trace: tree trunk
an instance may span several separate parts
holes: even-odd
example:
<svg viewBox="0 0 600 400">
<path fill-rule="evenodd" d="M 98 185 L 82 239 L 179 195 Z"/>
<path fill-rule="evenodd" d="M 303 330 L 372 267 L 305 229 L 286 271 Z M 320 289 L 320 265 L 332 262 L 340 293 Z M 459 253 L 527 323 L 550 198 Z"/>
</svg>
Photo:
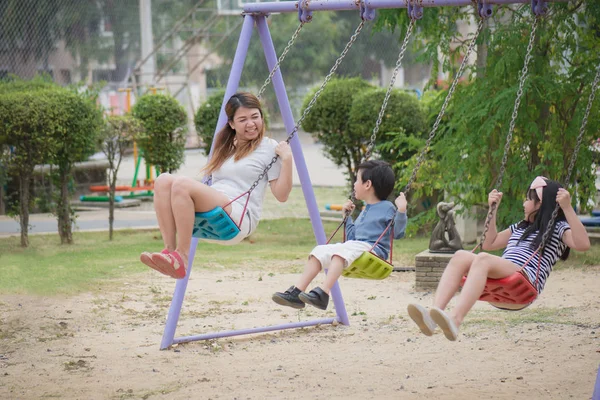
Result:
<svg viewBox="0 0 600 400">
<path fill-rule="evenodd" d="M 19 187 L 20 191 L 19 195 L 20 217 L 21 239 L 21 247 L 28 247 L 29 245 L 28 233 L 29 223 L 29 210 L 30 188 L 31 175 L 23 173 L 19 179 Z"/>
<path fill-rule="evenodd" d="M 116 184 L 116 171 L 109 171 L 110 177 L 109 176 L 110 181 L 109 196 L 109 240 L 113 240 L 113 236 L 114 214 L 115 194 Z"/>
<path fill-rule="evenodd" d="M 540 139 L 535 133 L 531 138 L 529 146 L 531 152 L 530 163 L 530 171 L 532 171 L 536 166 L 540 165 L 541 161 L 539 144 L 541 139 L 543 141 L 547 140 L 546 133 L 546 129 L 551 117 L 550 114 L 550 104 L 546 102 L 542 104 L 540 110 L 539 115 L 536 122 L 539 131 L 543 135 Z"/>
<path fill-rule="evenodd" d="M 107 0 L 105 6 L 105 10 L 111 23 L 113 32 L 114 48 L 113 54 L 115 62 L 115 69 L 111 81 L 121 82 L 126 77 L 129 66 L 129 59 L 131 44 L 135 39 L 128 35 L 131 28 L 125 25 L 126 21 L 124 16 L 119 14 L 121 8 L 116 6 L 119 3 L 113 0 Z"/>
<path fill-rule="evenodd" d="M 6 211 L 4 196 L 5 196 L 4 191 L 4 185 L 0 185 L 0 215 L 5 215 Z"/>
<path fill-rule="evenodd" d="M 73 244 L 71 222 L 70 208 L 68 194 L 68 180 L 70 175 L 68 172 L 61 168 L 60 173 L 60 194 L 57 206 L 58 225 L 58 229 L 61 240 L 61 244 Z"/>
<path fill-rule="evenodd" d="M 485 77 L 487 61 L 488 51 L 488 46 L 486 40 L 484 40 L 476 44 L 476 78 L 481 79 Z M 489 31 L 487 28 L 489 24 L 487 19 L 485 19 L 482 26 L 482 32 L 485 39 L 485 33 Z M 477 8 L 475 6 L 475 20 L 479 19 Z"/>
</svg>

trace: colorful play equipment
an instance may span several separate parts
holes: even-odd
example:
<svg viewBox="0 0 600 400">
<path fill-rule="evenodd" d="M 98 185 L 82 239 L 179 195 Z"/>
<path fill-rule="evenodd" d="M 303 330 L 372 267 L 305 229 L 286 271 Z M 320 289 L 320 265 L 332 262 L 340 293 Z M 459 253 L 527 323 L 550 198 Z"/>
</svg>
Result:
<svg viewBox="0 0 600 400">
<path fill-rule="evenodd" d="M 137 154 L 135 154 L 135 143 L 134 146 L 134 158 L 136 165 L 132 184 L 131 186 L 121 185 L 116 186 L 115 192 L 129 192 L 128 194 L 122 193 L 118 196 L 124 199 L 131 199 L 143 197 L 153 197 L 153 188 L 152 170 L 151 166 L 146 165 L 146 175 L 147 179 L 143 181 L 138 180 L 138 175 L 140 170 L 141 162 L 143 158 L 143 152 L 141 151 Z M 88 188 L 93 193 L 108 193 L 110 189 L 108 185 L 95 185 Z M 108 199 L 108 196 L 97 195 L 99 196 L 82 196 L 81 201 L 94 201 L 96 202 L 109 201 L 101 199 Z"/>
<path fill-rule="evenodd" d="M 91 196 L 81 195 L 80 197 L 80 201 L 85 202 L 109 202 L 110 199 L 109 196 Z M 114 202 L 119 203 L 123 201 L 123 197 L 121 196 L 115 196 Z"/>
<path fill-rule="evenodd" d="M 133 144 L 133 153 L 135 168 L 134 176 L 131 186 L 121 185 L 115 187 L 115 192 L 129 192 L 128 194 L 122 193 L 118 196 L 121 200 L 126 199 L 131 199 L 143 197 L 153 197 L 153 185 L 154 181 L 152 177 L 152 166 L 146 163 L 146 178 L 143 182 L 137 178 L 139 174 L 143 157 L 143 151 L 139 150 L 135 141 Z M 109 196 L 95 195 L 93 196 L 81 196 L 79 201 L 100 202 L 108 202 Z M 125 112 L 129 112 L 131 108 L 131 98 L 132 88 L 121 88 L 117 91 L 126 93 Z M 88 187 L 91 193 L 109 193 L 110 189 L 109 185 L 97 185 Z M 149 89 L 153 94 L 162 89 L 153 87 Z M 156 175 L 158 176 L 159 172 L 156 168 Z"/>
<path fill-rule="evenodd" d="M 291 146 L 297 171 L 301 182 L 315 236 L 318 244 L 325 244 L 326 238 L 312 186 L 299 140 L 295 133 L 358 36 L 367 21 L 375 19 L 375 9 L 386 8 L 407 8 L 410 20 L 405 41 L 407 43 L 417 20 L 422 17 L 423 7 L 448 6 L 466 6 L 475 5 L 481 18 L 476 35 L 468 47 L 472 49 L 483 24 L 483 20 L 492 15 L 492 1 L 454 0 L 432 0 L 424 4 L 420 1 L 377 0 L 365 1 L 330 0 L 325 2 L 312 2 L 308 0 L 297 1 L 244 3 L 243 22 L 220 113 L 215 132 L 228 121 L 223 106 L 237 91 L 254 26 L 256 26 L 265 54 L 268 68 L 271 72 L 262 88 L 272 81 L 285 127 L 289 134 L 286 140 Z M 297 34 L 295 33 L 278 61 L 267 22 L 267 16 L 273 13 L 298 13 L 301 26 L 312 20 L 314 10 L 356 10 L 360 13 L 361 21 L 320 87 L 315 93 L 299 120 L 295 124 L 279 64 Z M 339 323 L 350 325 L 344 302 L 338 284 L 334 285 L 331 294 L 335 307 L 336 317 L 289 323 L 271 326 L 241 329 L 175 338 L 175 332 L 192 267 L 199 238 L 193 237 L 188 258 L 188 270 L 185 278 L 177 281 L 160 347 L 164 350 L 174 344 L 295 328 L 327 324 Z M 414 179 L 433 138 L 459 78 L 463 74 L 459 72 L 449 91 L 424 148 L 421 152 L 405 191 L 406 193 Z M 541 0 L 507 0 L 502 3 L 531 3 L 536 15 L 542 15 L 545 9 L 545 2 Z M 396 67 L 392 76 L 393 81 L 400 68 L 405 45 L 404 43 Z M 369 148 L 372 150 L 379 123 L 376 123 Z M 275 161 L 273 160 L 262 173 L 259 179 L 263 177 Z M 380 119 L 386 106 L 385 99 L 380 114 Z M 217 209 L 216 213 L 225 218 L 229 218 Z M 470 57 L 464 56 L 463 64 Z M 244 195 L 250 195 L 252 187 Z M 561 0 L 547 0 L 552 2 Z"/>
</svg>

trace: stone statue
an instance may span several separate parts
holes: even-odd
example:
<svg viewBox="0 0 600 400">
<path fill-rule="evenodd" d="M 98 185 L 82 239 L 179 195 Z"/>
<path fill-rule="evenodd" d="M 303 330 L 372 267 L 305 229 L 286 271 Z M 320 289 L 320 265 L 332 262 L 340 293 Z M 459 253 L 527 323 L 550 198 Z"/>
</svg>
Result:
<svg viewBox="0 0 600 400">
<path fill-rule="evenodd" d="M 461 239 L 455 224 L 454 216 L 455 212 L 453 209 L 455 205 L 454 202 L 447 203 L 443 202 L 437 203 L 437 213 L 440 218 L 440 220 L 432 231 L 429 247 L 430 252 L 447 253 L 453 253 L 463 248 Z"/>
</svg>

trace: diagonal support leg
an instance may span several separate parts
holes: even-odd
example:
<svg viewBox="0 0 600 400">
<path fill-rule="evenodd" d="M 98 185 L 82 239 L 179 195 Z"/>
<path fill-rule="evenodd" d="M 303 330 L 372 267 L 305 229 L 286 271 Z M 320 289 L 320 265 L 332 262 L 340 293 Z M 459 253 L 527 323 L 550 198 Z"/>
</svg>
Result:
<svg viewBox="0 0 600 400">
<path fill-rule="evenodd" d="M 251 37 L 253 32 L 254 20 L 253 16 L 244 16 L 244 20 L 241 31 L 229 78 L 221 111 L 215 133 L 228 121 L 224 110 L 227 100 L 237 91 L 243 67 L 249 46 Z M 165 349 L 174 344 L 174 336 L 190 274 L 192 269 L 193 261 L 198 242 L 198 238 L 193 238 L 190 246 L 188 262 L 188 271 L 185 278 L 177 282 L 173 298 L 171 303 L 163 336 L 160 348 Z"/>
<path fill-rule="evenodd" d="M 198 238 L 193 238 L 191 242 L 188 259 L 188 270 L 185 278 L 177 281 L 174 294 L 171 303 L 169 310 L 166 324 L 161 343 L 160 349 L 163 350 L 167 348 L 173 344 L 177 324 L 180 314 L 182 305 L 190 275 L 192 270 L 193 262 L 198 243 Z"/>
<path fill-rule="evenodd" d="M 597 376 L 593 394 L 592 399 L 593 400 L 600 400 L 600 367 L 599 365 Z"/>
<path fill-rule="evenodd" d="M 235 94 L 238 89 L 244 64 L 247 54 L 253 32 L 253 28 L 255 20 L 253 16 L 249 15 L 243 16 L 244 20 L 238 42 L 227 85 L 214 135 L 216 135 L 222 127 L 224 127 L 227 122 L 227 117 L 225 111 L 225 106 L 228 100 Z M 212 154 L 215 138 L 213 140 L 209 155 L 209 159 Z"/>
<path fill-rule="evenodd" d="M 318 244 L 322 244 L 326 243 L 326 238 L 312 186 L 298 136 L 296 134 L 290 142 L 296 167 L 301 183 L 303 192 L 307 205 L 315 236 Z M 295 126 L 293 117 L 281 71 L 278 68 L 272 80 L 279 106 L 287 132 L 292 132 Z M 256 20 L 258 31 L 263 47 L 269 70 L 273 69 L 277 62 L 277 57 L 265 16 L 257 16 Z M 349 321 L 340 289 L 337 282 L 331 292 L 339 322 L 345 325 L 349 325 Z"/>
</svg>

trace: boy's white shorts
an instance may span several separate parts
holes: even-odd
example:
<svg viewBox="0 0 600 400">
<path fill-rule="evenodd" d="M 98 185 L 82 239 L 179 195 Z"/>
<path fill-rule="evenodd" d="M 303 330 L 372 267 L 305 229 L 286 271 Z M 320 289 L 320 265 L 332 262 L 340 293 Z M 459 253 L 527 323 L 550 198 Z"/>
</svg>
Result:
<svg viewBox="0 0 600 400">
<path fill-rule="evenodd" d="M 344 269 L 350 265 L 366 251 L 371 249 L 372 245 L 366 242 L 352 240 L 341 243 L 321 245 L 316 246 L 311 252 L 310 255 L 315 257 L 320 263 L 322 268 L 328 269 L 332 258 L 337 255 L 345 260 Z"/>
</svg>

